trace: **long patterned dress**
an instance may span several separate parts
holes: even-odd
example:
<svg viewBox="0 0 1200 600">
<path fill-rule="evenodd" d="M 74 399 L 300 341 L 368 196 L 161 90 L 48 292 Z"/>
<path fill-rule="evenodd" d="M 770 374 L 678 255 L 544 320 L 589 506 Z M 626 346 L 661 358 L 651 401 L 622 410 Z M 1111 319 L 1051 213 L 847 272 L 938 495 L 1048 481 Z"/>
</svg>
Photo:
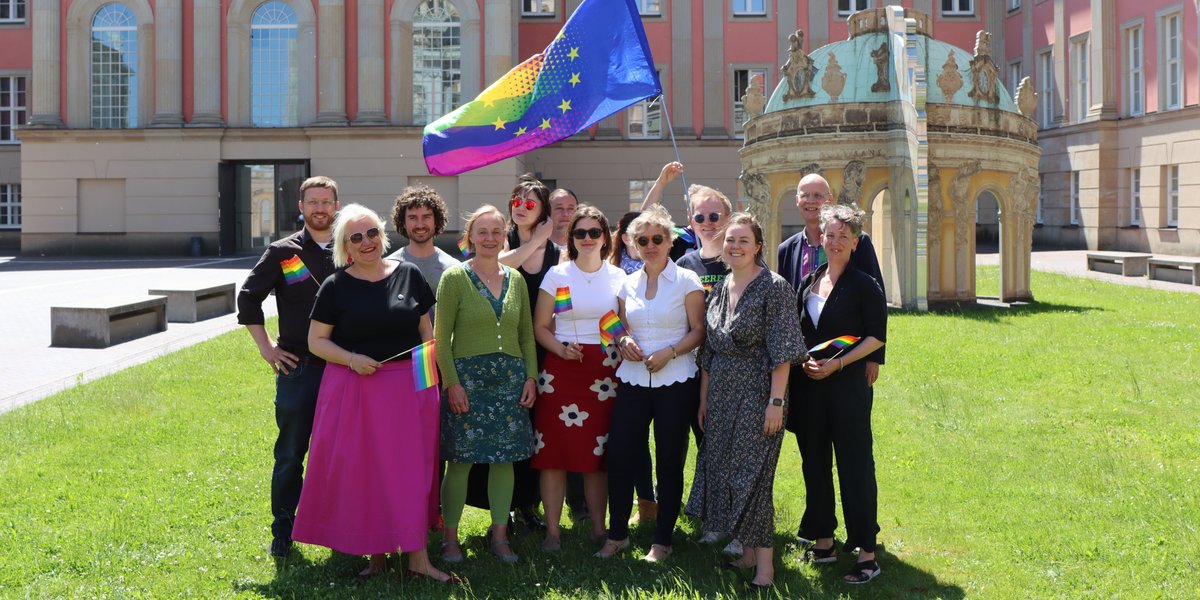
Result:
<svg viewBox="0 0 1200 600">
<path fill-rule="evenodd" d="M 795 292 L 782 277 L 763 269 L 745 288 L 735 310 L 730 314 L 726 279 L 715 286 L 709 298 L 706 316 L 707 336 L 699 356 L 699 365 L 709 373 L 708 402 L 703 443 L 698 454 L 696 472 L 686 512 L 702 519 L 705 532 L 730 532 L 747 547 L 768 547 L 772 545 L 774 529 L 773 483 L 784 430 L 769 437 L 762 433 L 770 392 L 771 370 L 781 364 L 794 361 L 806 355 L 795 305 Z"/>
</svg>

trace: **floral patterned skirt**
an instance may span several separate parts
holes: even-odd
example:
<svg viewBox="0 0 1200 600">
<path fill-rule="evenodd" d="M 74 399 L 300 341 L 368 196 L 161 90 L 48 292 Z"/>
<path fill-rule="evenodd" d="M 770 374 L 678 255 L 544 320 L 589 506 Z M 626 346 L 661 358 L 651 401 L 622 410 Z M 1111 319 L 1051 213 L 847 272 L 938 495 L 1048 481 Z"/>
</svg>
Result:
<svg viewBox="0 0 1200 600">
<path fill-rule="evenodd" d="M 528 409 L 521 407 L 518 402 L 526 379 L 523 359 L 500 353 L 454 359 L 454 364 L 467 395 L 468 411 L 461 415 L 452 413 L 447 402 L 443 401 L 441 424 L 441 455 L 443 460 L 463 464 L 512 462 L 529 458 L 532 451 L 533 433 Z"/>
<path fill-rule="evenodd" d="M 614 372 L 620 360 L 614 349 L 610 354 L 601 345 L 583 345 L 583 362 L 566 360 L 548 352 L 538 383 L 539 397 L 534 409 L 535 449 L 530 465 L 536 469 L 562 469 L 574 472 L 591 472 L 606 471 L 606 447 L 618 382 Z"/>
</svg>

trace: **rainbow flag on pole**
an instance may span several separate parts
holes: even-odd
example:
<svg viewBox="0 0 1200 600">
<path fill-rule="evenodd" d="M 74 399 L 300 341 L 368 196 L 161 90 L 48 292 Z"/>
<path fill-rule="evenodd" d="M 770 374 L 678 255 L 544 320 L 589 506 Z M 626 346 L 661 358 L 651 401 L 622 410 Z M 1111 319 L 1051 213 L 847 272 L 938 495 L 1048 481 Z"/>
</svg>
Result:
<svg viewBox="0 0 1200 600">
<path fill-rule="evenodd" d="M 439 381 L 435 353 L 435 340 L 432 339 L 412 349 L 412 361 L 413 375 L 415 386 L 418 391 L 437 385 Z"/>
<path fill-rule="evenodd" d="M 554 313 L 557 314 L 573 309 L 572 302 L 569 286 L 557 287 L 555 298 Z"/>
<path fill-rule="evenodd" d="M 810 354 L 811 353 L 817 352 L 826 348 L 832 346 L 838 349 L 844 349 L 857 342 L 860 338 L 850 335 L 844 335 L 821 343 L 809 349 Z"/>
<path fill-rule="evenodd" d="M 607 348 L 611 346 L 615 340 L 628 333 L 621 320 L 615 311 L 610 310 L 599 320 L 599 328 L 602 345 Z"/>
<path fill-rule="evenodd" d="M 292 285 L 303 282 L 311 277 L 311 273 L 297 254 L 291 258 L 280 262 L 286 285 Z"/>
<path fill-rule="evenodd" d="M 584 0 L 546 49 L 522 62 L 472 100 L 424 127 L 423 141 L 424 158 L 430 174 L 448 176 L 478 168 L 562 140 L 643 99 L 660 95 L 662 90 L 642 25 L 641 17 L 633 0 Z"/>
</svg>

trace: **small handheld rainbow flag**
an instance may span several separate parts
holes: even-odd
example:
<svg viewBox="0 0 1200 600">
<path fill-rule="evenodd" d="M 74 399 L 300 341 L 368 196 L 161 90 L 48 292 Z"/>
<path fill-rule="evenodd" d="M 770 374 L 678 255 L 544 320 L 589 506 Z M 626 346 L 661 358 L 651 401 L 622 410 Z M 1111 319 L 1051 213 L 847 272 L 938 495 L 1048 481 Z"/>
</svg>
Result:
<svg viewBox="0 0 1200 600">
<path fill-rule="evenodd" d="M 311 273 L 297 254 L 291 258 L 280 262 L 286 284 L 291 285 L 303 282 L 311 277 Z"/>
<path fill-rule="evenodd" d="M 464 257 L 468 257 L 470 254 L 470 246 L 468 241 L 464 238 L 460 238 L 456 244 L 459 250 Z"/>
<path fill-rule="evenodd" d="M 622 336 L 627 335 L 627 331 L 619 317 L 615 311 L 610 310 L 600 319 L 599 324 L 600 335 L 602 344 L 606 348 L 610 347 L 614 341 Z"/>
<path fill-rule="evenodd" d="M 412 349 L 412 363 L 414 383 L 418 391 L 437 385 L 439 381 L 437 370 L 435 352 L 436 340 L 432 339 Z"/>
<path fill-rule="evenodd" d="M 573 309 L 571 295 L 569 286 L 563 286 L 557 288 L 555 296 L 554 313 L 557 314 Z"/>
<path fill-rule="evenodd" d="M 831 346 L 840 349 L 844 349 L 857 342 L 860 338 L 850 335 L 844 335 L 821 343 L 809 349 L 810 354 L 811 353 L 817 352 Z"/>
</svg>

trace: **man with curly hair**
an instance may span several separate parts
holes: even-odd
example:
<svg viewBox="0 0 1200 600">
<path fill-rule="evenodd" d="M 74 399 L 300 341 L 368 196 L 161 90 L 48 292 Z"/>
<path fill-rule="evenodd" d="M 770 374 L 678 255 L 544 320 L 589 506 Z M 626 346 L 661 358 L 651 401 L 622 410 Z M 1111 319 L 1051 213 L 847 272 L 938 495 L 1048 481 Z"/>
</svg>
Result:
<svg viewBox="0 0 1200 600">
<path fill-rule="evenodd" d="M 435 246 L 434 241 L 437 235 L 443 232 L 447 221 L 447 211 L 445 203 L 436 190 L 427 185 L 409 186 L 396 198 L 392 213 L 392 222 L 396 231 L 408 239 L 409 243 L 387 257 L 408 262 L 415 265 L 426 279 L 431 289 L 436 290 L 443 272 L 461 261 Z"/>
</svg>

